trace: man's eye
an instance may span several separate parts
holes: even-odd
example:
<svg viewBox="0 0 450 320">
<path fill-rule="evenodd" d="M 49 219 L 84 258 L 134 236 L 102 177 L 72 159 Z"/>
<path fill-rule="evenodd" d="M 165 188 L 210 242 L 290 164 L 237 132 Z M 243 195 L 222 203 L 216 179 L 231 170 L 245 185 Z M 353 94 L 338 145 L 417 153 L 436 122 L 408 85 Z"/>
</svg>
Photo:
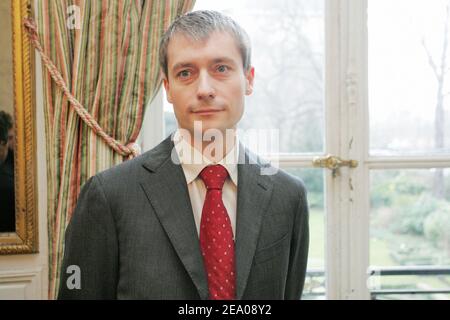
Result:
<svg viewBox="0 0 450 320">
<path fill-rule="evenodd" d="M 224 65 L 221 65 L 217 67 L 217 71 L 223 73 L 228 71 L 229 70 L 228 66 Z"/>
<path fill-rule="evenodd" d="M 183 70 L 179 72 L 177 76 L 180 78 L 186 78 L 190 76 L 190 71 L 186 70 Z"/>
</svg>

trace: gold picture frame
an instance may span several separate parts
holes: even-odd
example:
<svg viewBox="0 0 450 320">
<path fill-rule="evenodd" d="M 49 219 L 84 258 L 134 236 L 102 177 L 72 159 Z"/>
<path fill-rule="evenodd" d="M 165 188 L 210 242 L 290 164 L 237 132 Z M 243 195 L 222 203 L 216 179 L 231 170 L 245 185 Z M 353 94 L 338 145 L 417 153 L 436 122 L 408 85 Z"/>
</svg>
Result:
<svg viewBox="0 0 450 320">
<path fill-rule="evenodd" d="M 14 99 L 15 143 L 14 167 L 15 189 L 15 211 L 16 223 L 15 232 L 5 233 L 0 233 L 0 254 L 25 254 L 38 252 L 38 218 L 36 192 L 36 153 L 35 124 L 34 51 L 22 23 L 24 19 L 32 14 L 32 0 L 11 0 L 12 28 L 12 54 Z"/>
</svg>

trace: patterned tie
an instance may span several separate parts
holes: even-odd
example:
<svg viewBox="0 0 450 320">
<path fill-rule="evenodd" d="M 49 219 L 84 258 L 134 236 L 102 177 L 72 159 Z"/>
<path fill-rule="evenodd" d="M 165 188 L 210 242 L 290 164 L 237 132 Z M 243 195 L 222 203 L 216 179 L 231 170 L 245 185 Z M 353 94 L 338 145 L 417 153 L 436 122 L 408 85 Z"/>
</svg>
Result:
<svg viewBox="0 0 450 320">
<path fill-rule="evenodd" d="M 212 165 L 204 168 L 200 174 L 207 190 L 201 218 L 200 242 L 205 268 L 207 274 L 209 293 L 210 299 L 235 299 L 235 253 L 232 228 L 230 220 L 226 209 L 222 200 L 222 188 L 228 176 L 227 170 L 222 165 Z"/>
</svg>

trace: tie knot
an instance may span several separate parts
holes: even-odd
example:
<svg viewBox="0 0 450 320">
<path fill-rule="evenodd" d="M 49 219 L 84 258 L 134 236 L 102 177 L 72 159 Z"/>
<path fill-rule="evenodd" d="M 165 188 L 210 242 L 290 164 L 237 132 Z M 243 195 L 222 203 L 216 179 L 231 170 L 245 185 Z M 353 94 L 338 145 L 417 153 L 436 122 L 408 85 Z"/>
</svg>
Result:
<svg viewBox="0 0 450 320">
<path fill-rule="evenodd" d="M 221 190 L 228 175 L 226 168 L 221 165 L 211 165 L 206 167 L 200 172 L 200 176 L 204 183 L 207 189 L 216 189 Z"/>
</svg>

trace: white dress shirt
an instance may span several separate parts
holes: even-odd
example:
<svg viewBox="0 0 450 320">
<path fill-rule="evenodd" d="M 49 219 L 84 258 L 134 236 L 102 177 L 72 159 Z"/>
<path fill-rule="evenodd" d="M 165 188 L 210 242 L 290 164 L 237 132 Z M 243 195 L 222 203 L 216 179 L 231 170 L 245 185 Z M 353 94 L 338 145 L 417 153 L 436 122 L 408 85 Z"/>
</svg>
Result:
<svg viewBox="0 0 450 320">
<path fill-rule="evenodd" d="M 233 240 L 235 237 L 237 202 L 237 187 L 238 181 L 237 162 L 239 158 L 239 144 L 237 136 L 233 147 L 221 161 L 214 162 L 204 156 L 188 142 L 182 138 L 178 130 L 176 130 L 174 140 L 175 148 L 183 170 L 186 180 L 198 235 L 200 231 L 200 225 L 203 206 L 206 194 L 206 188 L 203 181 L 199 176 L 200 172 L 208 165 L 219 164 L 225 167 L 229 175 L 224 184 L 222 191 L 222 199 L 229 216 L 233 233 Z"/>
</svg>

